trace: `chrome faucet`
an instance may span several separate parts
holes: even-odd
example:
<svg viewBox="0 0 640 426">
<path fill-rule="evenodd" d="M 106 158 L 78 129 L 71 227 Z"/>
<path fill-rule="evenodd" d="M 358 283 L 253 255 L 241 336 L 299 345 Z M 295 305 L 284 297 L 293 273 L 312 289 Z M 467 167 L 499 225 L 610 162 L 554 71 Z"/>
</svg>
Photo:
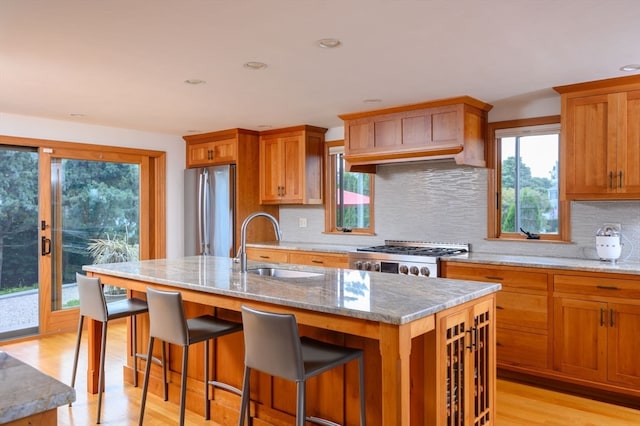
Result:
<svg viewBox="0 0 640 426">
<path fill-rule="evenodd" d="M 257 217 L 264 217 L 268 219 L 272 222 L 275 234 L 278 241 L 282 240 L 282 234 L 278 222 L 275 217 L 267 213 L 263 212 L 257 212 L 250 215 L 246 218 L 242 224 L 241 229 L 241 245 L 239 251 L 238 256 L 240 263 L 240 272 L 247 272 L 247 265 L 246 242 L 246 230 L 248 225 L 251 221 Z"/>
</svg>

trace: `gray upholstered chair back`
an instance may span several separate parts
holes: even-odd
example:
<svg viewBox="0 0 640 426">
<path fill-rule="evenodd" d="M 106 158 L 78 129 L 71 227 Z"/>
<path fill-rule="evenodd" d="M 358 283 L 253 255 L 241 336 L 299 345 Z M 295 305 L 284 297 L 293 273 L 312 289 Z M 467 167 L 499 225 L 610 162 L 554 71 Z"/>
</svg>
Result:
<svg viewBox="0 0 640 426">
<path fill-rule="evenodd" d="M 78 289 L 80 304 L 80 314 L 98 321 L 103 322 L 107 322 L 107 308 L 102 286 L 99 278 L 90 277 L 77 273 L 76 274 L 76 278 Z"/>
<path fill-rule="evenodd" d="M 305 379 L 304 365 L 300 340 L 295 316 L 291 314 L 281 314 L 265 312 L 242 306 L 242 313 L 245 347 L 245 364 L 252 369 L 256 369 L 271 375 L 294 381 L 300 381 Z"/>
<path fill-rule="evenodd" d="M 149 310 L 150 331 L 149 332 L 151 337 L 157 338 L 166 342 L 186 347 L 189 343 L 189 335 L 186 321 L 184 311 L 182 296 L 180 292 L 170 292 L 157 290 L 147 287 L 147 302 Z"/>
</svg>

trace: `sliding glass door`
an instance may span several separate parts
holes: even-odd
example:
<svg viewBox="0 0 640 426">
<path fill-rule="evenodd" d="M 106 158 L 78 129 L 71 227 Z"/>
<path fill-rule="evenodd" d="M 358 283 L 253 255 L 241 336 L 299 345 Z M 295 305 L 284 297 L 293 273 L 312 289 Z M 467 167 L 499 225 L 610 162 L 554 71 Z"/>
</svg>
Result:
<svg viewBox="0 0 640 426">
<path fill-rule="evenodd" d="M 88 264 L 123 262 L 140 259 L 141 181 L 143 163 L 138 156 L 115 155 L 110 153 L 78 150 L 67 151 L 59 149 L 42 158 L 41 172 L 49 178 L 42 193 L 41 259 L 43 280 L 41 312 L 44 317 L 44 328 L 47 332 L 72 328 L 76 322 L 79 303 L 75 273 L 83 273 L 82 266 Z M 125 291 L 104 282 L 107 302 L 126 297 Z"/>
<path fill-rule="evenodd" d="M 51 162 L 51 241 L 43 250 L 51 252 L 51 310 L 55 311 L 77 307 L 79 303 L 76 284 L 76 273 L 82 273 L 82 265 L 90 264 L 121 262 L 139 259 L 140 173 L 138 164 L 59 158 L 54 158 Z M 125 291 L 107 284 L 104 291 L 108 301 L 126 297 Z"/>
<path fill-rule="evenodd" d="M 39 324 L 39 285 L 38 268 L 39 264 L 38 241 L 38 154 L 36 149 L 0 145 L 0 340 L 38 333 Z"/>
<path fill-rule="evenodd" d="M 79 302 L 75 275 L 86 264 L 122 262 L 131 260 L 161 258 L 165 256 L 165 152 L 157 151 L 0 136 L 0 341 L 32 334 L 48 334 L 77 328 Z M 115 300 L 126 296 L 125 292 L 105 282 L 106 299 Z"/>
</svg>

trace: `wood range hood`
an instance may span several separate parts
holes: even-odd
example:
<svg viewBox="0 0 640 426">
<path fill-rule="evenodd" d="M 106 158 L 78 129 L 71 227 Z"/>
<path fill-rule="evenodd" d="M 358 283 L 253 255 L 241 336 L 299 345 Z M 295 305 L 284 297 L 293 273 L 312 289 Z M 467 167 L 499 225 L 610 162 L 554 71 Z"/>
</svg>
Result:
<svg viewBox="0 0 640 426">
<path fill-rule="evenodd" d="M 485 167 L 485 141 L 488 112 L 493 106 L 468 96 L 458 97 L 371 111 L 338 115 L 344 120 L 345 146 L 344 156 L 350 171 L 375 173 L 376 165 L 415 161 L 453 159 L 456 164 L 478 167 Z"/>
</svg>

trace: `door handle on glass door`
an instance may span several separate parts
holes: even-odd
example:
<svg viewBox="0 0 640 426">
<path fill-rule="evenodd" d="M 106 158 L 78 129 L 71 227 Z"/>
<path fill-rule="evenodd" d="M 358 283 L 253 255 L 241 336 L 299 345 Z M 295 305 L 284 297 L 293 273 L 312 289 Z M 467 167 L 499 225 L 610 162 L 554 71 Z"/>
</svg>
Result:
<svg viewBox="0 0 640 426">
<path fill-rule="evenodd" d="M 51 240 L 47 238 L 43 235 L 41 238 L 41 255 L 43 256 L 47 255 L 51 253 Z"/>
</svg>

